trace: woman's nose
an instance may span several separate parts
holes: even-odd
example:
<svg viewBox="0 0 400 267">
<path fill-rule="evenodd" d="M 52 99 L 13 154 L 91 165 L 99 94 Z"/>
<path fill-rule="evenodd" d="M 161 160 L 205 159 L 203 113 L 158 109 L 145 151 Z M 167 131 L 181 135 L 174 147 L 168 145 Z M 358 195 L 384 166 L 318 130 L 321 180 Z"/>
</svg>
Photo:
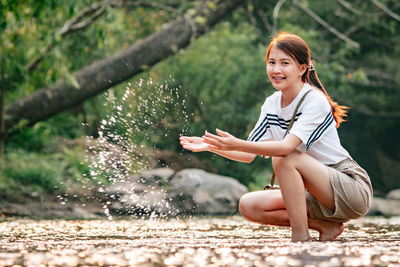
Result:
<svg viewBox="0 0 400 267">
<path fill-rule="evenodd" d="M 281 68 L 279 64 L 275 64 L 273 67 L 272 71 L 275 73 L 280 73 L 281 72 Z"/>
</svg>

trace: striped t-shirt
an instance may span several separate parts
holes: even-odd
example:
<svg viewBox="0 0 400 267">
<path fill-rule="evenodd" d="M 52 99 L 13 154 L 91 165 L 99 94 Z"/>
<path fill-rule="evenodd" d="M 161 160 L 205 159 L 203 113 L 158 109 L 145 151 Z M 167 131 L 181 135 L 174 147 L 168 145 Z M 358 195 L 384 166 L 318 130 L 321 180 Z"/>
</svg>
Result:
<svg viewBox="0 0 400 267">
<path fill-rule="evenodd" d="M 258 121 L 255 127 L 250 134 L 248 140 L 254 142 L 265 141 L 269 139 L 278 140 L 282 140 L 298 102 L 306 91 L 312 90 L 305 98 L 297 112 L 294 123 L 289 133 L 296 135 L 302 142 L 297 149 L 307 153 L 326 165 L 335 164 L 347 158 L 351 158 L 348 152 L 341 145 L 337 131 L 336 124 L 332 113 L 332 109 L 325 95 L 320 91 L 305 83 L 302 89 L 295 99 L 287 106 L 281 108 L 281 91 L 277 91 L 266 99 L 261 109 L 261 113 Z"/>
</svg>

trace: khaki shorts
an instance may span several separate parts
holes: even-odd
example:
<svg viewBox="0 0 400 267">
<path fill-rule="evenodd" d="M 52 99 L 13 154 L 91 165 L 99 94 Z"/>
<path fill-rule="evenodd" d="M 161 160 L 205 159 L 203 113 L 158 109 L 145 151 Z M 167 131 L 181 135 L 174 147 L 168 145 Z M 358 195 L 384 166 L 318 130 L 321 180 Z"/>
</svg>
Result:
<svg viewBox="0 0 400 267">
<path fill-rule="evenodd" d="M 364 216 L 369 210 L 372 204 L 373 193 L 370 179 L 366 171 L 362 168 L 353 159 L 346 159 L 334 165 L 329 165 L 328 168 L 329 177 L 334 194 L 335 210 L 333 211 L 322 204 L 310 193 L 306 190 L 306 199 L 309 218 L 325 220 L 341 223 Z"/>
</svg>

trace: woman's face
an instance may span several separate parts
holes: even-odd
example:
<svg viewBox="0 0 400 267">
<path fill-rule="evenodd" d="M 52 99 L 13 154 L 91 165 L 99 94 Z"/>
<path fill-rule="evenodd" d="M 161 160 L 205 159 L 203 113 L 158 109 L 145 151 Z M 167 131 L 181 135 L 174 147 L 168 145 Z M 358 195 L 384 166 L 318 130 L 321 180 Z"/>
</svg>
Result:
<svg viewBox="0 0 400 267">
<path fill-rule="evenodd" d="M 295 60 L 290 56 L 275 46 L 273 46 L 270 51 L 269 57 L 267 63 L 266 70 L 267 68 L 267 74 L 274 88 L 284 91 L 285 90 L 295 89 L 302 85 L 302 76 L 306 69 L 306 64 L 301 65 Z"/>
</svg>

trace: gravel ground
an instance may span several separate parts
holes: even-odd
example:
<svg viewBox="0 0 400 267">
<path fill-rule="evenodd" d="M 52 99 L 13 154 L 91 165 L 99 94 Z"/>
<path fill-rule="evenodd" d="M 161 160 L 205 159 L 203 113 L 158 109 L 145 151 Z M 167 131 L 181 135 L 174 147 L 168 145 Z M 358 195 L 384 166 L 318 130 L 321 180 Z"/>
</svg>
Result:
<svg viewBox="0 0 400 267">
<path fill-rule="evenodd" d="M 8 219 L 0 221 L 0 266 L 8 265 L 33 266 L 192 266 L 359 266 L 400 266 L 400 217 L 385 218 L 379 217 L 368 217 L 348 223 L 343 234 L 335 242 L 320 242 L 294 243 L 290 242 L 290 232 L 288 228 L 279 228 L 259 225 L 247 222 L 240 217 L 208 218 L 172 219 L 165 220 L 157 219 L 80 220 L 42 220 Z M 317 238 L 317 232 L 312 232 L 313 237 Z"/>
</svg>

